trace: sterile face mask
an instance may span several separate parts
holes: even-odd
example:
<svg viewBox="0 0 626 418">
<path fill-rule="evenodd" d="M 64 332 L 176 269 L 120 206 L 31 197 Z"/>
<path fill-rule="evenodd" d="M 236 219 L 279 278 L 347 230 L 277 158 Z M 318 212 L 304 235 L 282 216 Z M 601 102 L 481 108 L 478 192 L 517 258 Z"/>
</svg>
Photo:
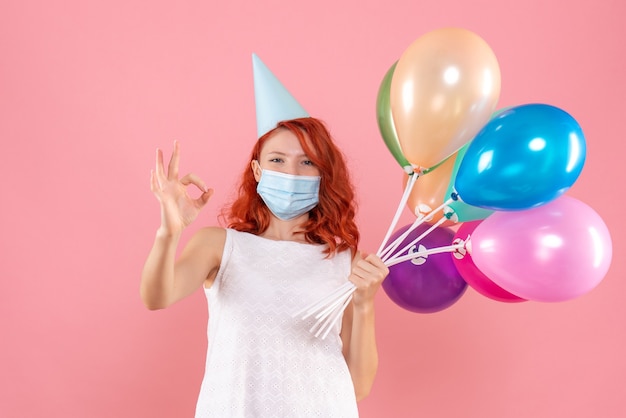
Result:
<svg viewBox="0 0 626 418">
<path fill-rule="evenodd" d="M 306 176 L 294 175 L 263 169 L 260 180 L 257 186 L 257 191 L 272 213 L 278 218 L 282 220 L 291 220 L 307 212 L 316 206 L 320 200 L 318 196 L 321 176 Z"/>
</svg>

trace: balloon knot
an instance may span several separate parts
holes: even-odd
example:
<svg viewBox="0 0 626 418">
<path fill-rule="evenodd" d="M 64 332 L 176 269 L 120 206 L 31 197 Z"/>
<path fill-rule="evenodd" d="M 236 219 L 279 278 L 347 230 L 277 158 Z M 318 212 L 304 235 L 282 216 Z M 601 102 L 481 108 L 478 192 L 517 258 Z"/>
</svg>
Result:
<svg viewBox="0 0 626 418">
<path fill-rule="evenodd" d="M 454 192 L 451 193 L 451 197 L 454 201 L 458 201 L 459 198 L 458 193 Z"/>
<path fill-rule="evenodd" d="M 412 166 L 408 165 L 402 167 L 406 174 L 407 173 L 408 175 L 412 175 L 414 174 L 414 170 Z"/>
</svg>

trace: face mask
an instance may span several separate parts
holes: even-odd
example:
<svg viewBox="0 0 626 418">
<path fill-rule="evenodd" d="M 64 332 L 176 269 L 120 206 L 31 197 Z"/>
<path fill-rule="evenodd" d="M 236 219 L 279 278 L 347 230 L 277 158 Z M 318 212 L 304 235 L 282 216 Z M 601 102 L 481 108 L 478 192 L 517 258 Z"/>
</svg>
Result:
<svg viewBox="0 0 626 418">
<path fill-rule="evenodd" d="M 262 170 L 261 178 L 257 186 L 257 191 L 272 213 L 281 220 L 291 220 L 307 212 L 316 206 L 319 201 L 319 196 L 320 176 L 303 176 L 287 174 L 269 170 Z"/>
</svg>

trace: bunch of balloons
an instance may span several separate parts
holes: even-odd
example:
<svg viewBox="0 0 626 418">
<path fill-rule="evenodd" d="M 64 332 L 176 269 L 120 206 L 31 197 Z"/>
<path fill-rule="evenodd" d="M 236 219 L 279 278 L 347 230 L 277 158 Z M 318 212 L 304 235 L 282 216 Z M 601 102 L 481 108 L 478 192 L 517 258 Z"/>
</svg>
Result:
<svg viewBox="0 0 626 418">
<path fill-rule="evenodd" d="M 487 43 L 473 32 L 459 28 L 443 28 L 425 34 L 412 43 L 386 73 L 379 88 L 377 102 L 377 120 L 381 135 L 387 147 L 404 172 L 405 193 L 399 206 L 407 205 L 416 215 L 416 223 L 400 228 L 391 235 L 398 218 L 397 213 L 379 253 L 390 267 L 390 274 L 382 285 L 390 299 L 406 310 L 423 313 L 437 312 L 454 304 L 463 294 L 468 285 L 486 297 L 503 302 L 541 301 L 556 302 L 573 299 L 592 290 L 606 276 L 612 257 L 611 237 L 603 220 L 591 207 L 565 193 L 580 176 L 586 157 L 585 137 L 577 121 L 565 111 L 549 104 L 525 104 L 497 110 L 500 88 L 500 69 L 495 55 Z"/>
</svg>

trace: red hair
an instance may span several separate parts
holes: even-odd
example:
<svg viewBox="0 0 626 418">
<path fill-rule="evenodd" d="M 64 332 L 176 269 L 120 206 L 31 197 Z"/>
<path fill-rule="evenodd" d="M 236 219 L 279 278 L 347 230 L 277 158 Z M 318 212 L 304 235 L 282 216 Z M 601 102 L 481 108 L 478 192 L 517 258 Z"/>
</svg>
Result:
<svg viewBox="0 0 626 418">
<path fill-rule="evenodd" d="M 262 234 L 269 226 L 271 213 L 256 191 L 257 183 L 249 164 L 254 160 L 259 160 L 262 147 L 277 129 L 287 129 L 296 135 L 305 153 L 320 171 L 321 180 L 318 205 L 309 212 L 309 219 L 304 225 L 306 240 L 311 243 L 328 245 L 326 252 L 329 256 L 335 252 L 350 249 L 356 251 L 360 236 L 354 220 L 356 210 L 355 195 L 343 154 L 334 143 L 330 134 L 323 122 L 315 118 L 308 117 L 279 122 L 275 128 L 262 136 L 256 143 L 251 153 L 250 159 L 241 177 L 238 195 L 232 204 L 222 212 L 222 216 L 227 222 L 229 227 L 239 231 L 248 232 L 257 235 Z"/>
</svg>

